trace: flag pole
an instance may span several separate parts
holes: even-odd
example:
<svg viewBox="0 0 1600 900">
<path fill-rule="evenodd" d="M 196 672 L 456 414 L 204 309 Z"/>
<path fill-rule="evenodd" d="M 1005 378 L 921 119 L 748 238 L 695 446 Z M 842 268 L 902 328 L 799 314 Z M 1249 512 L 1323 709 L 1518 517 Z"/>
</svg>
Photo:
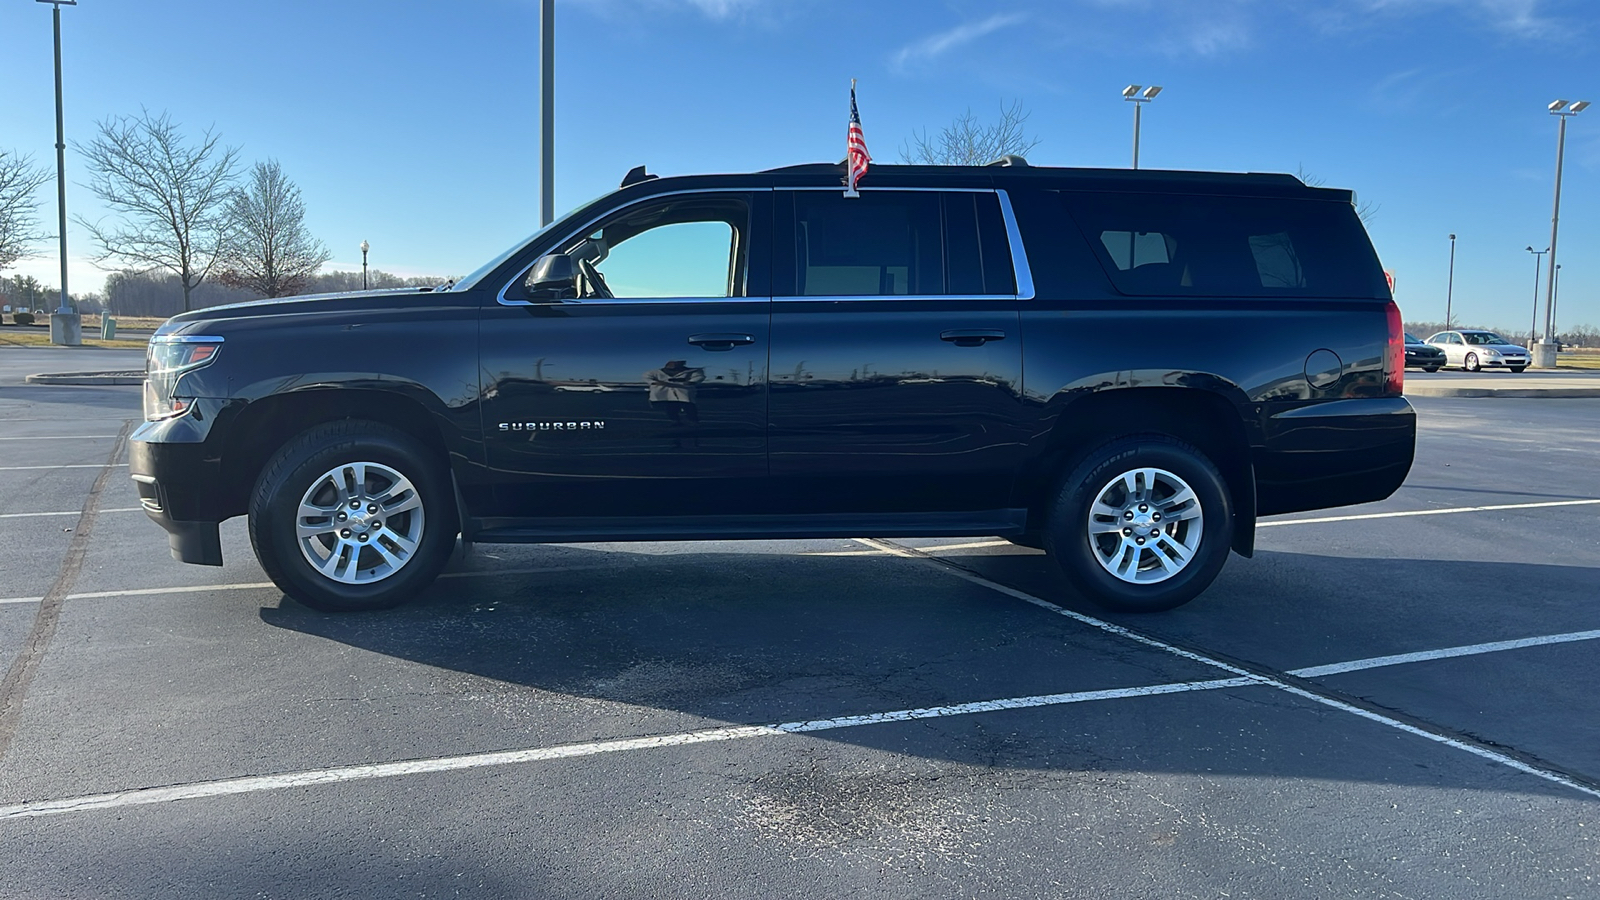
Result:
<svg viewBox="0 0 1600 900">
<path fill-rule="evenodd" d="M 842 195 L 846 198 L 859 198 L 860 194 L 855 188 L 849 152 L 848 141 L 847 142 L 847 154 L 845 162 L 846 168 L 846 189 Z M 856 99 L 855 95 L 857 83 L 857 79 L 851 78 L 852 115 L 856 114 L 855 103 Z"/>
</svg>

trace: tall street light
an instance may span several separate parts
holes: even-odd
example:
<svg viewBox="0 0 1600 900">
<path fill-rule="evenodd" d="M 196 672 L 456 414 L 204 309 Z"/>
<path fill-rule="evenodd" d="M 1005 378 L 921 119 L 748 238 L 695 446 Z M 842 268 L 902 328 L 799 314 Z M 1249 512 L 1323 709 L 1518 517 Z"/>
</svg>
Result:
<svg viewBox="0 0 1600 900">
<path fill-rule="evenodd" d="M 1451 330 L 1452 314 L 1451 310 L 1453 295 L 1453 267 L 1457 234 L 1452 233 L 1448 235 L 1450 243 L 1449 272 L 1447 284 L 1447 302 L 1446 331 Z"/>
<path fill-rule="evenodd" d="M 1142 105 L 1151 101 L 1164 89 L 1160 86 L 1145 87 L 1138 85 L 1129 85 L 1121 92 L 1124 99 L 1135 104 L 1132 169 L 1139 169 L 1139 160 L 1141 125 L 1141 115 Z"/>
<path fill-rule="evenodd" d="M 362 271 L 363 277 L 363 290 L 368 290 L 368 254 L 370 247 L 369 243 L 364 239 L 360 246 L 363 257 L 363 267 Z"/>
<path fill-rule="evenodd" d="M 1554 268 L 1554 290 L 1552 294 L 1552 305 L 1550 317 L 1550 328 L 1548 336 L 1549 341 L 1556 343 L 1559 351 L 1559 343 L 1555 339 L 1557 335 L 1557 305 L 1559 298 L 1559 277 L 1563 267 L 1558 263 Z"/>
<path fill-rule="evenodd" d="M 540 0 L 540 225 L 547 225 L 553 220 L 554 204 L 553 198 L 554 180 L 554 10 L 555 0 Z"/>
<path fill-rule="evenodd" d="M 1537 336 L 1537 314 L 1540 271 L 1540 256 L 1550 252 L 1550 247 L 1543 250 L 1536 250 L 1530 245 L 1524 248 L 1535 256 L 1535 278 L 1533 298 L 1533 307 L 1529 343 L 1530 355 L 1532 351 L 1532 344 L 1536 342 Z"/>
<path fill-rule="evenodd" d="M 1549 113 L 1558 117 L 1558 147 L 1550 245 L 1549 276 L 1547 287 L 1546 310 L 1546 340 L 1548 343 L 1553 323 L 1553 312 L 1556 253 L 1564 156 L 1564 142 L 1567 119 L 1581 112 L 1591 104 L 1585 100 L 1568 104 L 1567 100 L 1559 99 L 1548 104 Z M 1533 361 L 1541 367 L 1553 366 L 1555 361 L 1553 350 L 1543 357 L 1536 357 Z"/>
<path fill-rule="evenodd" d="M 55 95 L 56 107 L 56 141 L 61 279 L 61 292 L 59 306 L 51 316 L 51 340 L 53 344 L 81 345 L 81 318 L 69 302 L 68 282 L 67 231 L 64 166 L 64 125 L 62 93 L 61 36 L 60 6 L 77 4 L 77 0 L 37 0 L 53 6 Z"/>
</svg>

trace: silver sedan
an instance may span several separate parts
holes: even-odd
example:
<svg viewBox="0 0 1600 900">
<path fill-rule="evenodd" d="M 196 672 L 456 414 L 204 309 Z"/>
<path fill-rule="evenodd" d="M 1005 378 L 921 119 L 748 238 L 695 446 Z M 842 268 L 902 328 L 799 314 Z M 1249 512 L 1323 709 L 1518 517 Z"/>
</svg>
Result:
<svg viewBox="0 0 1600 900">
<path fill-rule="evenodd" d="M 1427 339 L 1426 343 L 1439 348 L 1446 354 L 1446 366 L 1459 367 L 1465 371 L 1472 372 L 1490 368 L 1505 368 L 1516 374 L 1522 372 L 1529 366 L 1529 352 L 1523 347 L 1512 344 L 1494 332 L 1479 330 L 1461 330 L 1436 333 Z"/>
</svg>

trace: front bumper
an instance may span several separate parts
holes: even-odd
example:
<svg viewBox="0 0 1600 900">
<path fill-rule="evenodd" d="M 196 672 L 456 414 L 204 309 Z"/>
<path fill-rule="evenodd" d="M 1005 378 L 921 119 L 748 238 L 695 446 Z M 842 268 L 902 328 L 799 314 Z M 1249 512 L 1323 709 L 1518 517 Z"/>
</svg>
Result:
<svg viewBox="0 0 1600 900">
<path fill-rule="evenodd" d="M 173 557 L 187 563 L 216 566 L 223 565 L 218 526 L 223 517 L 219 503 L 222 487 L 220 461 L 208 455 L 205 440 L 214 411 L 206 401 L 197 401 L 191 412 L 174 419 L 144 423 L 129 439 L 129 470 L 147 515 L 169 533 L 169 543 Z"/>
</svg>

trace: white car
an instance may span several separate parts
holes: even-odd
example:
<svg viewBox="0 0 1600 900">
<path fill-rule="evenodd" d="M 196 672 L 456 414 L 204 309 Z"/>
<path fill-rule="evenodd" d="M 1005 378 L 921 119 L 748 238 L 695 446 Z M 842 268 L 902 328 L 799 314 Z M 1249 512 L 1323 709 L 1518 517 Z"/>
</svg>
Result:
<svg viewBox="0 0 1600 900">
<path fill-rule="evenodd" d="M 1427 339 L 1426 343 L 1439 348 L 1446 354 L 1446 366 L 1459 367 L 1465 371 L 1472 372 L 1490 368 L 1505 368 L 1514 373 L 1521 373 L 1529 366 L 1529 352 L 1523 347 L 1512 344 L 1494 332 L 1479 330 L 1460 330 L 1436 333 Z"/>
</svg>

